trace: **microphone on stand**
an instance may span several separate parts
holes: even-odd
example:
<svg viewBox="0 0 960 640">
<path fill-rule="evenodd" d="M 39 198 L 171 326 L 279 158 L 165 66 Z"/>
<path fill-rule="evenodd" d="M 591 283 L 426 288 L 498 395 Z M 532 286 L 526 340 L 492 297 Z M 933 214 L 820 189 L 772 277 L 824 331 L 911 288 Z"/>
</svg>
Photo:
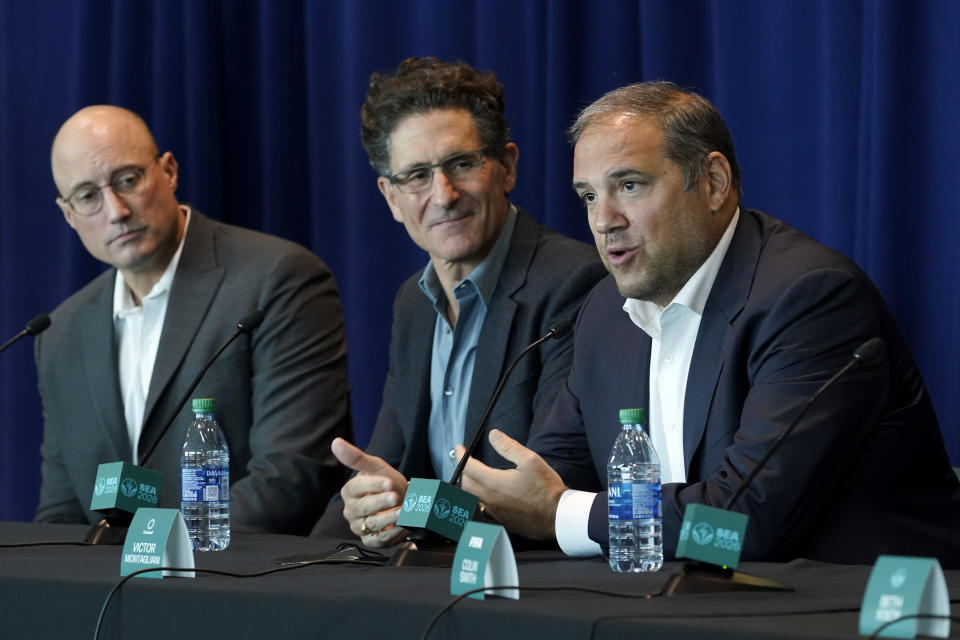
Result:
<svg viewBox="0 0 960 640">
<path fill-rule="evenodd" d="M 39 314 L 29 321 L 24 328 L 0 347 L 0 354 L 16 342 L 27 335 L 35 336 L 46 330 L 51 324 L 51 320 L 48 314 Z"/>
<path fill-rule="evenodd" d="M 739 484 L 734 492 L 723 507 L 724 510 L 730 510 L 735 501 L 742 495 L 752 481 L 793 430 L 819 396 L 839 378 L 849 370 L 858 365 L 871 366 L 879 361 L 885 354 L 885 343 L 879 338 L 872 338 L 860 346 L 854 353 L 850 361 L 825 383 L 813 394 L 790 424 L 778 437 L 765 454 L 756 464 L 752 470 Z"/>
<path fill-rule="evenodd" d="M 736 590 L 760 590 L 793 591 L 793 589 L 772 580 L 735 571 L 727 566 L 735 567 L 739 561 L 740 547 L 733 552 L 716 550 L 705 546 L 698 548 L 696 528 L 703 525 L 711 532 L 722 527 L 738 530 L 741 547 L 748 519 L 746 515 L 732 511 L 731 507 L 799 423 L 816 400 L 837 380 L 852 368 L 859 366 L 871 366 L 881 361 L 885 354 L 885 344 L 881 338 L 872 338 L 856 349 L 848 363 L 822 385 L 807 401 L 785 430 L 780 433 L 777 438 L 747 476 L 739 483 L 721 510 L 701 504 L 691 504 L 687 506 L 679 538 L 677 557 L 688 557 L 695 562 L 687 562 L 672 574 L 662 589 L 664 595 Z M 732 557 L 734 561 L 721 564 L 716 561 L 717 556 Z M 732 524 L 731 516 L 736 516 L 736 523 Z"/>
<path fill-rule="evenodd" d="M 170 418 L 149 448 L 138 456 L 139 464 L 142 466 L 154 451 L 162 438 L 175 421 L 180 411 L 196 388 L 204 375 L 225 349 L 238 337 L 243 334 L 249 334 L 261 324 L 264 318 L 262 311 L 255 309 L 246 313 L 237 324 L 234 332 L 215 352 L 196 376 L 190 385 L 178 401 Z"/>
<path fill-rule="evenodd" d="M 570 322 L 564 319 L 556 323 L 546 334 L 529 345 L 517 355 L 501 378 L 476 428 L 470 443 L 450 479 L 449 484 L 460 487 L 462 473 L 469 458 L 473 455 L 481 440 L 485 430 L 487 420 L 495 404 L 502 392 L 506 382 L 512 371 L 525 354 L 537 347 L 544 342 L 551 339 L 563 339 L 571 332 L 572 326 Z"/>
<path fill-rule="evenodd" d="M 511 373 L 522 358 L 529 352 L 550 339 L 562 339 L 571 332 L 571 322 L 561 319 L 545 334 L 526 347 L 513 359 L 500 379 L 473 434 L 469 445 L 451 477 L 450 482 L 433 479 L 411 478 L 398 515 L 397 526 L 408 528 L 413 532 L 403 547 L 394 554 L 390 564 L 395 566 L 406 565 L 448 565 L 452 557 L 448 554 L 431 554 L 426 551 L 421 559 L 414 559 L 416 549 L 410 544 L 435 545 L 458 541 L 467 522 L 473 518 L 479 498 L 459 488 L 460 479 L 467 461 L 475 451 L 486 429 L 486 423 Z"/>
<path fill-rule="evenodd" d="M 99 466 L 90 509 L 101 513 L 104 517 L 89 529 L 83 541 L 94 544 L 123 544 L 132 518 L 138 507 L 157 507 L 161 474 L 157 471 L 142 467 L 172 425 L 181 409 L 198 385 L 203 376 L 224 350 L 241 334 L 250 333 L 263 322 L 263 313 L 255 308 L 243 316 L 234 332 L 215 352 L 196 376 L 186 391 L 176 404 L 172 416 L 160 431 L 147 451 L 138 456 L 140 466 L 122 462 L 104 463 Z"/>
</svg>

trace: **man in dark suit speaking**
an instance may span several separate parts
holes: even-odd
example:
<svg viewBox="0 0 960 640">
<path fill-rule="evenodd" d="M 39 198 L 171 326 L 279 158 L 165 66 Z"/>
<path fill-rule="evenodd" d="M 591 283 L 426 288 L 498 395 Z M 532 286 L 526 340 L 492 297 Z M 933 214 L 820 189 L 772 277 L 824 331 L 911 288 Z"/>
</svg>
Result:
<svg viewBox="0 0 960 640">
<path fill-rule="evenodd" d="M 258 308 L 265 316 L 259 328 L 235 341 L 206 373 L 194 395 L 216 399 L 218 418 L 230 449 L 231 519 L 234 527 L 307 534 L 325 503 L 343 482 L 342 470 L 329 451 L 333 437 L 350 435 L 345 332 L 338 292 L 331 271 L 305 248 L 271 236 L 216 222 L 176 200 L 178 166 L 172 152 L 159 153 L 148 127 L 135 113 L 117 107 L 97 106 L 84 108 L 65 122 L 55 138 L 51 159 L 60 210 L 91 255 L 113 267 L 66 300 L 52 313 L 52 326 L 35 343 L 44 424 L 41 496 L 35 519 L 50 522 L 91 522 L 100 517 L 87 510 L 99 463 L 129 460 L 163 472 L 159 505 L 179 507 L 179 459 L 185 431 L 192 416 L 189 401 L 163 436 L 162 427 L 174 417 L 175 405 L 202 367 L 247 311 Z"/>
<path fill-rule="evenodd" d="M 713 104 L 670 83 L 642 83 L 615 90 L 584 110 L 569 132 L 575 147 L 573 186 L 583 202 L 597 246 L 610 274 L 586 299 L 575 330 L 573 366 L 546 424 L 527 448 L 495 431 L 490 442 L 517 468 L 497 471 L 471 459 L 462 485 L 487 503 L 487 512 L 522 534 L 556 539 L 569 554 L 599 553 L 607 538 L 606 462 L 619 429 L 618 408 L 648 408 L 650 431 L 662 465 L 664 557 L 673 557 L 685 507 L 693 502 L 721 507 L 816 390 L 850 360 L 852 353 L 869 338 L 880 337 L 888 350 L 882 364 L 853 369 L 823 394 L 731 508 L 750 516 L 742 558 L 785 561 L 799 556 L 842 563 L 873 563 L 880 553 L 935 556 L 946 566 L 960 567 L 960 485 L 950 467 L 932 406 L 915 362 L 887 306 L 867 276 L 847 258 L 769 216 L 740 207 L 740 178 L 730 134 Z"/>
<path fill-rule="evenodd" d="M 413 241 L 429 255 L 429 263 L 401 286 L 394 303 L 389 367 L 381 409 L 366 453 L 338 439 L 333 451 L 344 464 L 359 472 L 346 484 L 318 526 L 317 533 L 335 534 L 345 521 L 367 546 L 384 546 L 398 541 L 406 532 L 394 525 L 409 476 L 449 479 L 456 465 L 455 447 L 471 436 L 498 380 L 514 356 L 560 321 L 574 317 L 585 294 L 604 274 L 594 249 L 542 226 L 507 199 L 517 180 L 518 146 L 511 141 L 504 111 L 504 89 L 493 74 L 431 58 L 412 58 L 401 63 L 394 74 L 374 74 L 362 110 L 362 141 L 378 177 L 378 186 L 396 222 L 402 223 Z M 519 363 L 489 420 L 522 441 L 541 425 L 567 373 L 572 350 L 570 342 L 551 340 Z M 495 456 L 485 446 L 478 455 L 492 463 Z"/>
</svg>

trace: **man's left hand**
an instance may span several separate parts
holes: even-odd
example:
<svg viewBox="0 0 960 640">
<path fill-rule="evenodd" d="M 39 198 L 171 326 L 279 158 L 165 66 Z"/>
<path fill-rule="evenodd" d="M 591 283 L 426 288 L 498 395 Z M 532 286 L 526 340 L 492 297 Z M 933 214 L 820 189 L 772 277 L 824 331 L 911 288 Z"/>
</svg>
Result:
<svg viewBox="0 0 960 640">
<path fill-rule="evenodd" d="M 489 441 L 497 453 L 516 465 L 515 469 L 504 470 L 491 468 L 472 457 L 465 466 L 462 479 L 462 488 L 478 497 L 486 506 L 486 512 L 505 526 L 508 530 L 533 539 L 553 539 L 555 535 L 555 519 L 558 502 L 566 487 L 560 477 L 540 456 L 496 428 L 489 433 Z M 461 445 L 457 451 L 461 458 L 465 451 Z"/>
</svg>

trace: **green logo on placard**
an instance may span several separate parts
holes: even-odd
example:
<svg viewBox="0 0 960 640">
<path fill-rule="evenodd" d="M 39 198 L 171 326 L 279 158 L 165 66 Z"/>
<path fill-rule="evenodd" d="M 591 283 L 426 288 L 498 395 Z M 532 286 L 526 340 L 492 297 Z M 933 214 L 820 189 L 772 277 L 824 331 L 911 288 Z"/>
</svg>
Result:
<svg viewBox="0 0 960 640">
<path fill-rule="evenodd" d="M 677 545 L 676 556 L 680 558 L 687 558 L 726 568 L 737 568 L 747 525 L 747 516 L 699 504 L 691 504 L 686 507 Z"/>
<path fill-rule="evenodd" d="M 397 526 L 411 528 L 425 528 L 451 540 L 458 540 L 467 521 L 471 520 L 479 498 L 449 484 L 435 479 L 412 478 L 403 501 L 403 508 L 398 515 Z"/>
<path fill-rule="evenodd" d="M 405 511 L 412 511 L 416 505 L 418 501 L 418 496 L 413 492 L 408 491 L 408 492 L 403 502 L 403 507 Z"/>
<path fill-rule="evenodd" d="M 692 535 L 694 542 L 700 545 L 708 545 L 714 538 L 714 530 L 712 526 L 705 522 L 699 522 L 692 528 Z"/>
<path fill-rule="evenodd" d="M 138 486 L 136 480 L 127 476 L 122 482 L 120 489 L 123 495 L 129 498 L 134 496 L 136 494 Z"/>
<path fill-rule="evenodd" d="M 119 509 L 133 512 L 140 507 L 152 507 L 158 505 L 159 489 L 161 478 L 160 472 L 124 462 L 102 463 L 98 468 L 94 486 L 90 509 L 97 510 Z"/>
<path fill-rule="evenodd" d="M 434 512 L 438 517 L 442 519 L 446 519 L 449 515 L 451 511 L 451 506 L 449 501 L 442 498 L 437 500 L 434 506 Z"/>
</svg>

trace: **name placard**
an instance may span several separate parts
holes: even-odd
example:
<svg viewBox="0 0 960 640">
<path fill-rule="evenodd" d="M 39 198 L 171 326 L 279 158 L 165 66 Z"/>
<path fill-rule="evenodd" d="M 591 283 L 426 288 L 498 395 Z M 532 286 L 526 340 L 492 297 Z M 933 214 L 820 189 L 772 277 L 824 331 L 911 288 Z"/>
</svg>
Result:
<svg viewBox="0 0 960 640">
<path fill-rule="evenodd" d="M 514 599 L 519 599 L 519 584 L 517 567 L 512 545 L 503 526 L 470 521 L 466 526 L 458 543 L 451 572 L 451 595 L 459 595 L 470 590 L 488 586 L 515 587 L 471 594 L 467 597 L 483 600 L 487 594 Z"/>
<path fill-rule="evenodd" d="M 459 540 L 466 524 L 472 519 L 478 503 L 477 497 L 459 488 L 436 479 L 412 478 L 408 486 L 397 521 L 398 526 L 426 529 L 454 541 Z"/>
<path fill-rule="evenodd" d="M 192 548 L 187 530 L 180 511 L 175 509 L 139 508 L 134 515 L 123 548 L 120 575 L 125 576 L 137 570 L 154 567 L 170 566 L 191 569 L 195 566 Z M 145 572 L 135 577 L 152 578 L 157 579 L 168 576 L 195 578 L 195 571 L 163 571 Z"/>
<path fill-rule="evenodd" d="M 937 559 L 900 556 L 880 555 L 874 565 L 862 601 L 859 622 L 859 635 L 872 635 L 882 624 L 913 614 L 950 615 L 950 605 L 944 575 Z M 911 618 L 891 625 L 879 633 L 879 637 L 902 638 L 915 638 L 919 634 L 935 637 L 946 638 L 950 632 L 950 619 L 925 619 Z"/>
<path fill-rule="evenodd" d="M 676 557 L 701 561 L 716 566 L 734 569 L 738 566 L 748 520 L 747 515 L 715 508 L 700 504 L 687 504 L 678 540 Z"/>
<path fill-rule="evenodd" d="M 90 509 L 94 511 L 103 511 L 118 509 L 132 513 L 141 507 L 157 507 L 162 474 L 156 471 L 125 462 L 99 464 L 93 492 Z"/>
</svg>

